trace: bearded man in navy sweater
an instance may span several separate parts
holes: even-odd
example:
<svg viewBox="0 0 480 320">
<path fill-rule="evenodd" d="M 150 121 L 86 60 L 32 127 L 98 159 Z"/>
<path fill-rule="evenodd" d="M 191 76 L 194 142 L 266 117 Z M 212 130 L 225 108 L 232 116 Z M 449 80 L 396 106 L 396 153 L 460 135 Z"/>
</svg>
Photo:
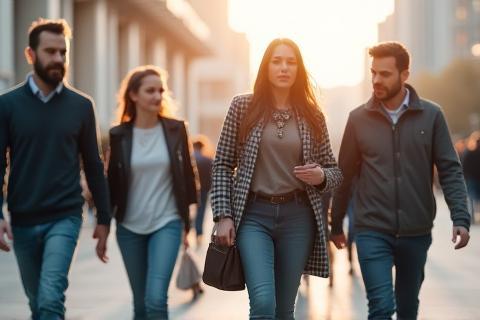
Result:
<svg viewBox="0 0 480 320">
<path fill-rule="evenodd" d="M 68 284 L 68 275 L 82 222 L 81 214 L 83 201 L 80 183 L 80 157 L 83 162 L 84 171 L 97 209 L 97 223 L 93 236 L 98 239 L 96 252 L 101 261 L 107 262 L 106 245 L 110 222 L 109 196 L 98 146 L 96 124 L 92 100 L 64 82 L 68 59 L 67 52 L 71 29 L 64 20 L 39 20 L 33 23 L 29 31 L 29 44 L 25 51 L 28 62 L 33 66 L 33 72 L 27 76 L 26 81 L 0 96 L 0 178 L 3 186 L 6 164 L 6 157 L 8 153 L 10 167 L 7 202 L 10 219 L 6 221 L 0 209 L 0 250 L 10 251 L 7 237 L 12 240 L 24 289 L 29 301 L 33 319 L 63 319 L 65 314 L 65 294 Z M 0 192 L 0 205 L 4 197 Z"/>
</svg>

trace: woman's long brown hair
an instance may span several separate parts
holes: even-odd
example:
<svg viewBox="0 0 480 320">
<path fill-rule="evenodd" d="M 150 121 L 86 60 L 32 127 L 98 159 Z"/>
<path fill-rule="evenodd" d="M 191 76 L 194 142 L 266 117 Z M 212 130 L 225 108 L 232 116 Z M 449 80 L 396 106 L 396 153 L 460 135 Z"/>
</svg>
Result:
<svg viewBox="0 0 480 320">
<path fill-rule="evenodd" d="M 266 120 L 270 117 L 275 105 L 271 84 L 268 77 L 270 60 L 276 47 L 283 44 L 292 48 L 296 57 L 297 65 L 297 73 L 295 81 L 290 89 L 289 96 L 289 101 L 295 111 L 299 113 L 306 121 L 316 139 L 320 140 L 325 133 L 325 129 L 322 125 L 324 116 L 317 102 L 310 79 L 307 72 L 298 46 L 291 40 L 287 38 L 276 38 L 268 46 L 262 58 L 256 80 L 254 85 L 253 96 L 251 101 L 240 125 L 239 134 L 239 142 L 245 142 L 252 128 L 262 119 Z"/>
<path fill-rule="evenodd" d="M 117 118 L 116 123 L 119 124 L 127 122 L 132 122 L 135 120 L 136 110 L 135 102 L 131 98 L 130 93 L 137 93 L 142 84 L 142 80 L 147 76 L 152 75 L 160 76 L 163 89 L 165 90 L 162 95 L 161 106 L 158 115 L 159 117 L 164 116 L 172 116 L 173 102 L 167 86 L 167 72 L 158 67 L 153 65 L 143 65 L 145 66 L 140 66 L 133 69 L 128 73 L 122 81 L 120 88 L 117 95 L 118 104 L 117 111 Z"/>
</svg>

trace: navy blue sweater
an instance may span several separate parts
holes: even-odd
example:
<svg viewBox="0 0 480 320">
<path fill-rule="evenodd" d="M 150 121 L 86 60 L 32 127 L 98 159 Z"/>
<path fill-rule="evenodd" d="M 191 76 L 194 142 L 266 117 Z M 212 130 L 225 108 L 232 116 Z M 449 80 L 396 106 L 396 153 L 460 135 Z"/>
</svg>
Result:
<svg viewBox="0 0 480 320">
<path fill-rule="evenodd" d="M 9 148 L 10 170 L 7 201 L 12 225 L 34 225 L 48 222 L 72 215 L 81 215 L 83 202 L 80 183 L 80 157 L 82 158 L 87 182 L 91 190 L 97 210 L 97 220 L 99 224 L 110 224 L 110 211 L 108 191 L 98 147 L 94 111 L 91 99 L 70 87 L 66 86 L 48 102 L 44 103 L 34 95 L 27 83 L 23 83 L 0 96 L 0 176 L 3 186 L 6 164 L 6 153 Z M 0 204 L 3 203 L 3 195 L 0 191 Z M 0 218 L 4 217 L 0 209 Z"/>
</svg>

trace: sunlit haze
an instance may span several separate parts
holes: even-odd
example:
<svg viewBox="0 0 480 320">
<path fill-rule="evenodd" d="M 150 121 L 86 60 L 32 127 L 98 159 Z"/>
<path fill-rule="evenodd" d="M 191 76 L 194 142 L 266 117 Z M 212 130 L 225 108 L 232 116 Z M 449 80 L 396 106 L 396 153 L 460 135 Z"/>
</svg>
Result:
<svg viewBox="0 0 480 320">
<path fill-rule="evenodd" d="M 362 80 L 364 72 L 365 48 L 377 42 L 377 24 L 393 11 L 393 0 L 294 0 L 229 0 L 230 10 L 230 24 L 235 30 L 246 33 L 251 45 L 251 72 L 255 75 L 264 50 L 272 39 L 278 37 L 288 37 L 295 41 L 300 47 L 307 67 L 318 85 L 325 88 L 346 85 L 354 85 Z"/>
</svg>

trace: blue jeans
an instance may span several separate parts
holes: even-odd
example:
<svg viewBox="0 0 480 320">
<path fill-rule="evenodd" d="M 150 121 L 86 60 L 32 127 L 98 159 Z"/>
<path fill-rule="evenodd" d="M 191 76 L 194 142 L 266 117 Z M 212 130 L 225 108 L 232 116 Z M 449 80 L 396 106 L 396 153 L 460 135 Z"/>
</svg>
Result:
<svg viewBox="0 0 480 320">
<path fill-rule="evenodd" d="M 236 242 L 240 252 L 247 287 L 250 301 L 250 319 L 294 319 L 294 313 L 295 301 L 302 273 L 312 250 L 316 226 L 313 210 L 307 201 L 299 199 L 283 204 L 274 204 L 261 200 L 249 201 L 237 233 Z"/>
<path fill-rule="evenodd" d="M 478 179 L 471 178 L 467 178 L 466 181 L 467 188 L 468 194 L 471 199 L 471 200 L 475 202 L 480 201 L 480 181 L 476 180 Z"/>
<path fill-rule="evenodd" d="M 28 299 L 33 319 L 63 319 L 65 314 L 65 292 L 68 286 L 68 274 L 77 243 L 82 221 L 80 216 L 71 216 L 48 223 L 32 226 L 12 226 L 14 240 L 13 245 L 19 268 L 23 286 Z"/>
<path fill-rule="evenodd" d="M 167 304 L 168 294 L 168 288 L 178 253 L 181 241 L 182 229 L 182 224 L 181 220 L 174 220 L 163 227 L 149 234 L 138 234 L 128 230 L 120 224 L 117 225 L 117 230 L 116 234 L 118 243 L 126 269 L 133 295 L 134 313 L 134 319 L 168 319 L 168 308 Z"/>
<path fill-rule="evenodd" d="M 369 312 L 368 319 L 391 319 L 392 315 L 397 311 L 397 319 L 417 319 L 419 301 L 418 297 L 424 277 L 424 268 L 427 257 L 427 253 L 432 241 L 431 234 L 408 237 L 397 237 L 373 231 L 358 232 L 355 238 L 360 266 L 367 293 Z M 393 289 L 392 270 L 395 265 L 395 287 Z"/>
<path fill-rule="evenodd" d="M 203 234 L 203 227 L 204 217 L 206 209 L 206 206 L 208 198 L 209 192 L 207 191 L 201 191 L 200 198 L 200 202 L 198 205 L 195 219 L 195 223 L 196 235 L 198 236 Z"/>
</svg>

